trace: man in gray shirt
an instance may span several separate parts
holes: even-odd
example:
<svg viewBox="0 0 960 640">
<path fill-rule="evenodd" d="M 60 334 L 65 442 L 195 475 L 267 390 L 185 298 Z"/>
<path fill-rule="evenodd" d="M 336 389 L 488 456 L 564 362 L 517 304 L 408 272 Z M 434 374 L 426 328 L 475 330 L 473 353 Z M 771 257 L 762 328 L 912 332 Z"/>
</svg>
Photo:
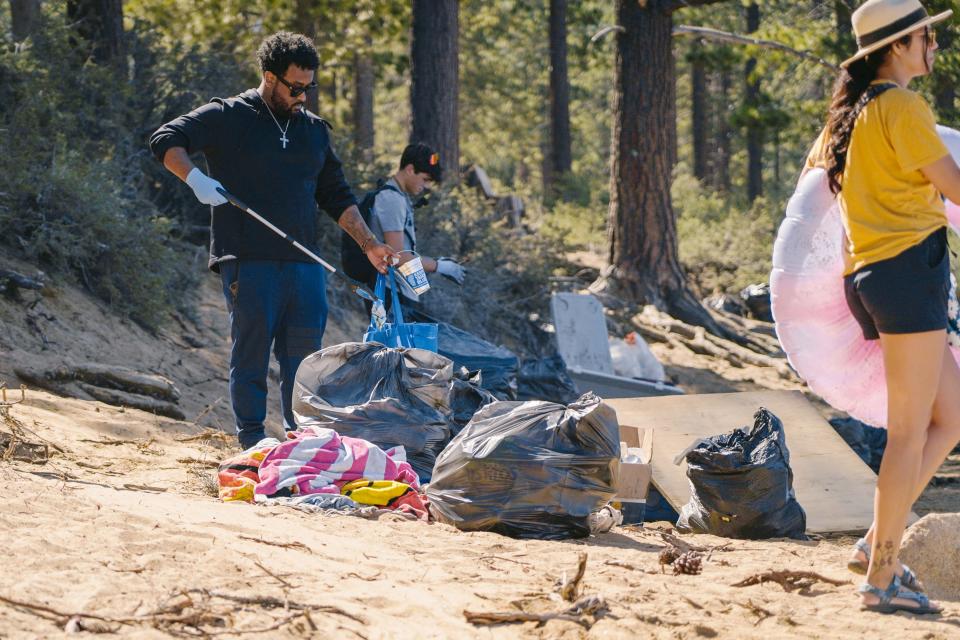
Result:
<svg viewBox="0 0 960 640">
<path fill-rule="evenodd" d="M 402 154 L 398 171 L 385 183 L 377 195 L 371 210 L 370 228 L 375 237 L 399 253 L 401 264 L 412 259 L 417 246 L 412 197 L 419 196 L 428 185 L 442 181 L 442 170 L 438 155 L 427 144 L 417 143 L 406 146 Z M 454 260 L 447 258 L 433 258 L 420 255 L 425 272 L 441 274 L 462 286 L 465 276 L 465 269 Z M 400 289 L 406 297 L 416 299 L 411 289 Z"/>
</svg>

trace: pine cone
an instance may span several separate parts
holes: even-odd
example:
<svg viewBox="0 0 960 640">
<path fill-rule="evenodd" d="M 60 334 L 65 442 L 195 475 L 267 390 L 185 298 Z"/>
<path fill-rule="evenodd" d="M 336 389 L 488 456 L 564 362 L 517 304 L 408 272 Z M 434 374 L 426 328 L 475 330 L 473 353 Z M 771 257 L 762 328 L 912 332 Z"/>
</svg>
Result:
<svg viewBox="0 0 960 640">
<path fill-rule="evenodd" d="M 659 558 L 659 563 L 662 565 L 671 565 L 680 557 L 682 552 L 675 546 L 667 546 L 660 551 Z"/>
<path fill-rule="evenodd" d="M 697 575 L 701 573 L 702 569 L 702 554 L 692 551 L 681 554 L 677 557 L 673 565 L 674 575 L 682 574 Z"/>
</svg>

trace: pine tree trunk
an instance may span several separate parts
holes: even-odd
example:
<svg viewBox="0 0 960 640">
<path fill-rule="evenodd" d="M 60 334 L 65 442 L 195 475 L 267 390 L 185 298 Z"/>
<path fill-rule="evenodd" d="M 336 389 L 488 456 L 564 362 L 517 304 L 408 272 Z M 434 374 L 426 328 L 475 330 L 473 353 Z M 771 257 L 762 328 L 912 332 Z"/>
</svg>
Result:
<svg viewBox="0 0 960 640">
<path fill-rule="evenodd" d="M 755 121 L 748 124 L 747 133 L 748 170 L 747 181 L 747 197 L 752 202 L 763 193 L 763 178 L 762 174 L 764 133 L 761 123 Z M 746 82 L 745 99 L 747 105 L 758 106 L 760 94 L 760 78 L 754 73 L 758 61 L 754 58 L 749 58 L 745 66 L 745 78 Z M 751 3 L 747 8 L 747 33 L 754 33 L 759 29 L 760 21 L 760 9 L 756 3 Z"/>
<path fill-rule="evenodd" d="M 355 144 L 365 162 L 372 163 L 375 139 L 374 124 L 374 98 L 375 76 L 372 56 L 368 52 L 355 53 L 354 60 L 354 95 L 353 116 L 354 138 Z M 368 39 L 367 46 L 371 44 Z"/>
<path fill-rule="evenodd" d="M 97 63 L 113 62 L 119 64 L 124 52 L 122 0 L 67 0 L 67 15 L 69 22 L 73 24 L 79 39 L 74 41 L 75 45 Z"/>
<path fill-rule="evenodd" d="M 307 36 L 314 41 L 317 35 L 316 22 L 312 9 L 314 3 L 309 0 L 296 0 L 295 7 L 295 30 L 300 33 Z M 319 88 L 315 88 L 308 91 L 306 95 L 306 108 L 314 114 L 319 114 Z"/>
<path fill-rule="evenodd" d="M 726 105 L 730 104 L 730 96 L 732 88 L 731 71 L 727 68 L 721 68 L 716 75 L 718 103 L 722 107 L 716 110 L 715 135 L 715 147 L 716 151 L 712 168 L 715 189 L 729 193 L 731 188 L 730 170 L 732 135 L 728 111 Z"/>
<path fill-rule="evenodd" d="M 411 42 L 411 105 L 412 121 L 411 142 L 426 142 L 439 153 L 445 181 L 455 182 L 459 179 L 458 60 L 458 24 L 459 0 L 413 0 L 413 22 Z"/>
<path fill-rule="evenodd" d="M 721 334 L 725 334 L 688 290 L 679 261 L 675 219 L 670 193 L 675 156 L 675 66 L 672 51 L 672 16 L 655 2 L 648 0 L 643 7 L 637 0 L 616 0 L 618 23 L 625 30 L 617 33 L 614 88 L 609 224 L 609 263 L 604 284 L 621 297 L 639 303 L 649 303 L 688 323 L 701 325 Z"/>
<path fill-rule="evenodd" d="M 692 109 L 691 119 L 693 144 L 693 163 L 694 175 L 702 182 L 706 184 L 711 178 L 710 171 L 710 162 L 712 154 L 708 147 L 709 141 L 709 128 L 710 116 L 708 104 L 708 92 L 706 66 L 703 56 L 703 48 L 699 41 L 694 41 L 692 46 L 691 65 L 691 87 Z"/>
<path fill-rule="evenodd" d="M 557 179 L 570 171 L 572 164 L 570 119 L 569 110 L 569 82 L 567 58 L 567 0 L 550 0 L 549 35 L 550 61 L 550 142 L 544 176 L 544 193 L 549 195 L 553 190 Z"/>
<path fill-rule="evenodd" d="M 932 74 L 933 85 L 932 90 L 934 97 L 934 105 L 939 123 L 956 128 L 960 123 L 956 106 L 956 99 L 957 95 L 954 83 L 953 74 L 943 72 L 942 66 L 939 73 Z M 952 52 L 957 43 L 953 30 L 943 28 L 936 33 L 940 50 Z"/>
<path fill-rule="evenodd" d="M 852 6 L 852 0 L 834 0 L 835 32 L 835 39 L 836 43 L 834 48 L 836 57 L 838 63 L 852 55 L 856 49 L 852 28 L 851 19 L 853 9 Z"/>
<path fill-rule="evenodd" d="M 32 34 L 39 24 L 41 13 L 41 7 L 40 0 L 10 0 L 11 22 L 12 33 L 15 41 L 22 41 Z"/>
</svg>

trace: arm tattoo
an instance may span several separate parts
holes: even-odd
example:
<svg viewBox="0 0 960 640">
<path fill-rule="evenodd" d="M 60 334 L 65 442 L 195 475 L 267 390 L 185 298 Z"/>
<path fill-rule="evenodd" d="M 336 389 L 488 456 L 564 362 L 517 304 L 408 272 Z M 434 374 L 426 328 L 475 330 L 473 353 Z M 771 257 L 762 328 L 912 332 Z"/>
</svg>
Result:
<svg viewBox="0 0 960 640">
<path fill-rule="evenodd" d="M 374 235 L 364 221 L 356 206 L 351 206 L 343 212 L 338 223 L 360 246 L 362 250 L 366 250 L 370 244 L 376 240 Z"/>
</svg>

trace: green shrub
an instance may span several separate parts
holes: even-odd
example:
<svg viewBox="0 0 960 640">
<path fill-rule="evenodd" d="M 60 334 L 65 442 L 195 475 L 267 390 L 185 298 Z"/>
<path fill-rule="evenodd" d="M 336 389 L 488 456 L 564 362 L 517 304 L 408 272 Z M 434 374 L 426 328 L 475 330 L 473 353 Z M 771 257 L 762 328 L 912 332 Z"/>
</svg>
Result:
<svg viewBox="0 0 960 640">
<path fill-rule="evenodd" d="M 0 230 L 0 244 L 60 276 L 77 281 L 117 311 L 150 328 L 158 327 L 173 308 L 187 309 L 200 267 L 191 256 L 197 252 L 170 237 L 182 222 L 177 216 L 165 216 L 150 199 L 163 191 L 156 178 L 163 170 L 146 149 L 146 138 L 170 110 L 186 100 L 188 91 L 173 88 L 172 74 L 183 59 L 166 65 L 150 63 L 162 57 L 138 31 L 128 32 L 128 69 L 89 63 L 71 43 L 71 35 L 64 23 L 61 7 L 50 5 L 42 27 L 26 44 L 15 48 L 10 42 L 0 40 Z"/>
<path fill-rule="evenodd" d="M 749 205 L 707 190 L 681 165 L 672 188 L 673 203 L 677 214 L 677 228 L 680 259 L 692 285 L 702 296 L 718 291 L 736 291 L 752 283 L 768 281 L 777 223 L 784 207 L 760 197 Z"/>
</svg>

